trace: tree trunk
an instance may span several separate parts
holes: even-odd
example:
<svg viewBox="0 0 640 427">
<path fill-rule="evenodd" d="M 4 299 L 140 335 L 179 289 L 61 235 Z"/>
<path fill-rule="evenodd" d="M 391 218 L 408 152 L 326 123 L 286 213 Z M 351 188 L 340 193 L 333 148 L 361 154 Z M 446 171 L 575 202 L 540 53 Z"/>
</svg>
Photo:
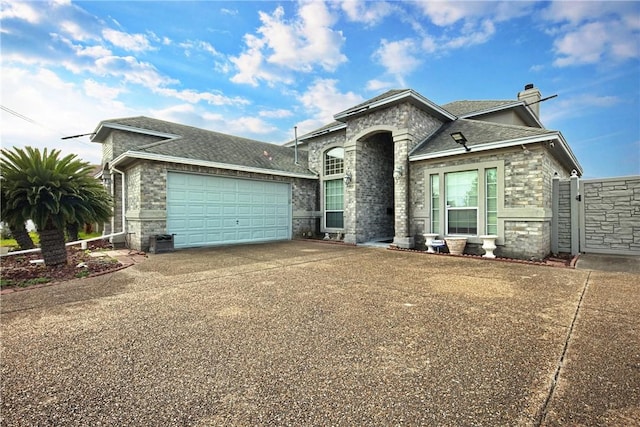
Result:
<svg viewBox="0 0 640 427">
<path fill-rule="evenodd" d="M 25 226 L 19 227 L 15 227 L 10 225 L 9 228 L 12 236 L 18 244 L 21 250 L 35 249 L 35 246 L 31 237 L 27 231 Z"/>
<path fill-rule="evenodd" d="M 67 233 L 68 241 L 72 242 L 80 240 L 79 239 L 79 223 L 75 222 L 77 223 L 68 223 L 66 227 L 67 231 Z"/>
<path fill-rule="evenodd" d="M 41 251 L 46 266 L 53 266 L 67 263 L 67 255 L 63 231 L 58 229 L 47 229 L 39 231 Z"/>
</svg>

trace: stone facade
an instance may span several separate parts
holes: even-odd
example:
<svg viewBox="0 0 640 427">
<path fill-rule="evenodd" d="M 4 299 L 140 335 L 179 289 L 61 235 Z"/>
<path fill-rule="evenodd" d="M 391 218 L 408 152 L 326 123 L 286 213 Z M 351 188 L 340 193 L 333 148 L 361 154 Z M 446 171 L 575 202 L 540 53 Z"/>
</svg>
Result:
<svg viewBox="0 0 640 427">
<path fill-rule="evenodd" d="M 580 191 L 583 202 L 582 209 L 581 252 L 593 252 L 640 255 L 640 177 L 622 177 L 618 178 L 593 180 L 584 180 L 580 182 Z"/>
<path fill-rule="evenodd" d="M 551 142 L 534 139 L 527 145 L 498 145 L 490 150 L 474 149 L 470 152 L 454 151 L 459 147 L 454 143 L 419 147 L 431 147 L 435 155 L 418 155 L 409 160 L 410 153 L 422 142 L 432 143 L 434 135 L 446 135 L 447 130 L 438 133 L 447 120 L 456 119 L 414 97 L 404 97 L 385 104 L 368 105 L 341 116 L 345 124 L 326 129 L 326 133 L 303 138 L 300 148 L 308 153 L 308 169 L 318 174 L 318 178 L 294 178 L 271 174 L 137 159 L 123 166 L 125 175 L 127 235 L 133 248 L 146 250 L 150 235 L 166 233 L 166 210 L 167 172 L 171 171 L 290 183 L 292 192 L 292 237 L 303 237 L 328 231 L 344 236 L 345 242 L 358 243 L 391 238 L 396 246 L 424 248 L 423 233 L 435 232 L 445 237 L 445 208 L 441 206 L 437 230 L 432 230 L 431 189 L 430 176 L 438 175 L 442 186 L 447 173 L 478 170 L 478 183 L 484 183 L 486 170 L 497 173 L 497 255 L 537 260 L 551 253 L 551 241 L 556 225 L 553 220 L 553 177 L 567 178 L 570 172 L 558 159 L 565 155 Z M 104 165 L 128 150 L 161 140 L 164 136 L 153 136 L 113 129 L 103 141 Z M 324 226 L 324 181 L 344 178 L 344 228 L 330 230 Z M 488 234 L 485 187 L 478 185 L 478 236 L 468 236 L 468 252 L 481 252 L 479 235 Z M 342 147 L 344 151 L 344 171 L 324 177 L 324 153 L 335 147 Z M 121 176 L 114 172 L 112 182 L 117 203 L 112 231 L 122 230 L 120 198 Z M 513 112 L 504 112 L 493 118 L 496 123 L 505 122 L 504 132 L 514 123 Z M 490 140 L 481 143 L 498 143 Z"/>
<path fill-rule="evenodd" d="M 318 181 L 313 179 L 291 178 L 279 176 L 187 165 L 175 163 L 166 163 L 146 161 L 138 161 L 125 169 L 126 193 L 126 207 L 125 211 L 127 244 L 133 249 L 140 250 L 148 250 L 150 236 L 166 233 L 166 203 L 167 171 L 174 171 L 258 180 L 285 182 L 291 183 L 293 219 L 292 230 L 293 237 L 307 237 L 309 233 L 317 233 L 318 191 Z M 114 219 L 114 232 L 122 230 L 120 197 L 119 184 L 116 184 L 116 205 Z M 119 183 L 120 176 L 115 174 L 113 182 Z"/>
<path fill-rule="evenodd" d="M 497 167 L 499 179 L 498 185 L 499 195 L 497 255 L 516 258 L 541 259 L 550 253 L 550 231 L 552 212 L 551 200 L 552 178 L 555 173 L 564 177 L 569 173 L 553 158 L 547 147 L 529 147 L 526 151 L 519 147 L 475 154 L 471 153 L 455 158 L 437 159 L 414 162 L 411 166 L 411 206 L 412 212 L 411 231 L 417 238 L 417 247 L 423 247 L 425 240 L 417 237 L 428 232 L 439 232 L 442 238 L 444 230 L 431 230 L 429 175 L 437 173 L 445 173 L 450 171 L 471 170 L 484 167 Z M 468 241 L 471 252 L 475 245 L 480 245 L 482 240 L 471 236 Z M 478 233 L 485 234 L 484 230 Z"/>
<path fill-rule="evenodd" d="M 558 229 L 558 252 L 571 253 L 571 205 L 570 201 L 571 193 L 569 180 L 561 180 L 559 183 L 559 196 L 557 216 L 559 224 Z"/>
</svg>

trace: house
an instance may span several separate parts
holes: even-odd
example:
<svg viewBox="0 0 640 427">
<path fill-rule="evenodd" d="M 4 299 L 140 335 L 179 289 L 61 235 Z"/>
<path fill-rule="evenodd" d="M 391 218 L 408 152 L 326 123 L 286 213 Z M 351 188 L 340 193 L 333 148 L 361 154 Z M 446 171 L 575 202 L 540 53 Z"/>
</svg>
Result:
<svg viewBox="0 0 640 427">
<path fill-rule="evenodd" d="M 561 132 L 546 129 L 539 120 L 541 92 L 529 84 L 513 100 L 459 101 L 439 106 L 411 89 L 392 90 L 333 116 L 336 121 L 280 146 L 144 117 L 109 120 L 99 123 L 92 140 L 103 144 L 103 167 L 118 204 L 110 230 L 125 230 L 132 248 L 146 249 L 153 234 L 175 234 L 176 248 L 278 240 L 323 233 L 354 244 L 387 240 L 402 248 L 424 248 L 424 233 L 436 233 L 440 236 L 466 236 L 468 252 L 479 249 L 481 235 L 497 234 L 498 255 L 520 258 L 542 258 L 551 252 L 552 178 L 583 174 L 581 167 Z"/>
</svg>

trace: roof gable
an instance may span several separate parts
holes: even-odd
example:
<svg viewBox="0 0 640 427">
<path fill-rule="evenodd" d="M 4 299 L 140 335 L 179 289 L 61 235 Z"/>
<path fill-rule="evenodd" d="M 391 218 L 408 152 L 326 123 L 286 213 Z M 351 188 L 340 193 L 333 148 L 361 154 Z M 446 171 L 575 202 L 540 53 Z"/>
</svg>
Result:
<svg viewBox="0 0 640 427">
<path fill-rule="evenodd" d="M 381 108 L 386 108 L 404 102 L 409 102 L 441 120 L 454 120 L 455 116 L 438 105 L 411 89 L 393 89 L 348 109 L 334 115 L 335 119 L 343 122 L 355 117 L 360 116 Z"/>
<path fill-rule="evenodd" d="M 146 133 L 150 132 L 165 134 L 171 137 L 141 146 L 134 150 L 124 153 L 118 161 L 123 162 L 127 158 L 160 158 L 178 163 L 191 163 L 195 161 L 209 162 L 218 165 L 229 165 L 230 169 L 246 168 L 257 170 L 292 173 L 311 176 L 316 176 L 307 167 L 308 163 L 307 154 L 300 151 L 298 155 L 298 163 L 295 162 L 295 151 L 291 148 L 179 124 L 145 117 L 132 117 L 101 122 L 101 127 L 111 127 L 126 126 L 134 129 L 135 132 Z"/>
</svg>

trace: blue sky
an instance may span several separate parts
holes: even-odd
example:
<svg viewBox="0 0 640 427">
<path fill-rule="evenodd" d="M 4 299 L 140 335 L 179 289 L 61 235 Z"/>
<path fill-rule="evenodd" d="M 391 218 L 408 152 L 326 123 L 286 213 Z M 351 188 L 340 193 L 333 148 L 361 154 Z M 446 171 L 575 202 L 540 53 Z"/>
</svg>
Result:
<svg viewBox="0 0 640 427">
<path fill-rule="evenodd" d="M 293 139 L 294 125 L 300 135 L 332 121 L 334 114 L 393 88 L 412 88 L 438 105 L 457 100 L 514 99 L 526 83 L 534 83 L 544 96 L 559 95 L 541 104 L 541 119 L 547 128 L 561 131 L 578 157 L 587 178 L 640 174 L 640 2 L 476 2 L 366 2 L 362 1 L 260 2 L 163 2 L 147 1 L 33 2 L 1 1 L 1 146 L 31 146 L 57 148 L 98 164 L 102 148 L 85 137 L 63 141 L 60 137 L 92 132 L 101 120 L 143 115 L 279 144 Z"/>
</svg>

